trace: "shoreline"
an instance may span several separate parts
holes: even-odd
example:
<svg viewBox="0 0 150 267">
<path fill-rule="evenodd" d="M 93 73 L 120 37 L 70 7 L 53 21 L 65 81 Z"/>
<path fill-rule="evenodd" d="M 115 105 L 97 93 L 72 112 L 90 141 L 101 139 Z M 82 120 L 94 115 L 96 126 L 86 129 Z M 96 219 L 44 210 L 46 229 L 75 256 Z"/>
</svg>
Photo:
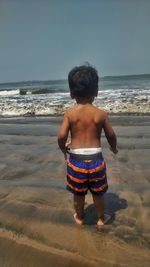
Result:
<svg viewBox="0 0 150 267">
<path fill-rule="evenodd" d="M 14 124 L 16 123 L 17 125 L 22 124 L 32 124 L 30 123 L 36 124 L 37 122 L 37 124 L 41 123 L 42 124 L 46 124 L 46 125 L 50 123 L 51 124 L 60 126 L 59 125 L 63 119 L 63 115 L 59 115 L 61 116 L 32 116 L 26 117 L 28 116 L 7 117 L 0 117 L 0 124 Z M 143 125 L 148 126 L 150 125 L 150 115 L 146 114 L 148 115 L 143 114 L 141 115 L 130 114 L 129 117 L 126 113 L 126 115 L 110 114 L 109 116 L 113 126 L 139 126 L 143 124 Z"/>
<path fill-rule="evenodd" d="M 47 117 L 54 118 L 61 117 L 65 114 L 63 113 L 61 114 L 50 114 L 42 115 L 30 114 L 20 115 L 16 116 L 18 115 L 13 116 L 15 115 L 10 116 L 4 115 L 5 116 L 0 115 L 0 119 L 5 119 L 10 118 L 8 119 L 19 118 L 47 118 Z M 110 112 L 106 110 L 105 110 L 108 114 L 108 115 L 113 117 L 114 116 L 150 116 L 150 112 Z"/>
</svg>

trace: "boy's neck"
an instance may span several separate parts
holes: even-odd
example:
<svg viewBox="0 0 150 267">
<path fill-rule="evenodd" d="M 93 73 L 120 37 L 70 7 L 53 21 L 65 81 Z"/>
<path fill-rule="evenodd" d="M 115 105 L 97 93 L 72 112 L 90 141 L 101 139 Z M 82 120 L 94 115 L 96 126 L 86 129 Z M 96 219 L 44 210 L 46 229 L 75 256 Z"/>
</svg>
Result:
<svg viewBox="0 0 150 267">
<path fill-rule="evenodd" d="M 82 105 L 87 104 L 92 104 L 93 100 L 94 102 L 94 97 L 92 96 L 88 97 L 84 98 L 86 97 L 78 97 L 75 99 L 78 105 L 79 104 L 84 104 Z"/>
</svg>

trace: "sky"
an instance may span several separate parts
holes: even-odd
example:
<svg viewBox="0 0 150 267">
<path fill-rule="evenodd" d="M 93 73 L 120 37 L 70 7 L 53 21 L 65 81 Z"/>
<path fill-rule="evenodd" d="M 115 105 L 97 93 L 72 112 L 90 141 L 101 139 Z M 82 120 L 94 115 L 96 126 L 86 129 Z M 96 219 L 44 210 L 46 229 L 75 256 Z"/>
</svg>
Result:
<svg viewBox="0 0 150 267">
<path fill-rule="evenodd" d="M 124 75 L 139 74 L 150 73 L 150 0 L 24 0 L 0 0 L 0 83 L 7 82 L 33 80 L 43 80 L 66 79 L 71 68 L 88 62 L 98 69 L 99 76 Z"/>
</svg>

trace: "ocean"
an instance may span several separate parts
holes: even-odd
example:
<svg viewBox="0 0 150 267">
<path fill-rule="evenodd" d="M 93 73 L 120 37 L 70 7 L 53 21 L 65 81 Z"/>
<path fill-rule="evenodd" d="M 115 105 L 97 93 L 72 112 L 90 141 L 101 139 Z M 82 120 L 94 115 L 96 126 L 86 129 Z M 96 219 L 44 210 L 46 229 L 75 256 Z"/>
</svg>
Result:
<svg viewBox="0 0 150 267">
<path fill-rule="evenodd" d="M 10 83 L 6 83 L 0 84 L 0 117 L 34 116 L 38 116 L 61 115 L 71 106 L 75 104 L 75 101 L 70 98 L 69 89 L 67 80 L 51 80 L 49 81 L 31 81 Z M 99 85 L 99 89 L 98 96 L 93 103 L 98 107 L 103 109 L 107 111 L 111 114 L 150 114 L 150 74 L 143 75 L 122 76 L 110 77 L 104 77 L 100 78 Z"/>
</svg>

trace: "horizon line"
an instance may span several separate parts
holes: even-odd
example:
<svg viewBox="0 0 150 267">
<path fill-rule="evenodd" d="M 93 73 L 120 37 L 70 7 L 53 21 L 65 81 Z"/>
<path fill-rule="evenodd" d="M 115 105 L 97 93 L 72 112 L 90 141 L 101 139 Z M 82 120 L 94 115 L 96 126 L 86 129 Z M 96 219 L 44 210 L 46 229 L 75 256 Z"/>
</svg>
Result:
<svg viewBox="0 0 150 267">
<path fill-rule="evenodd" d="M 35 80 L 37 79 L 29 80 L 16 81 L 0 82 L 0 85 L 13 83 L 17 83 L 32 82 L 50 82 L 48 81 L 55 82 L 61 81 L 63 82 L 67 81 L 67 78 L 62 78 L 64 79 L 50 79 L 46 80 L 48 79 L 44 80 L 43 79 L 41 80 Z M 124 77 L 124 78 L 127 77 L 132 77 L 145 76 L 149 76 L 150 74 L 150 73 L 143 73 L 139 74 L 129 74 L 113 75 L 106 75 L 99 77 L 101 81 L 101 79 L 117 78 Z"/>
</svg>

